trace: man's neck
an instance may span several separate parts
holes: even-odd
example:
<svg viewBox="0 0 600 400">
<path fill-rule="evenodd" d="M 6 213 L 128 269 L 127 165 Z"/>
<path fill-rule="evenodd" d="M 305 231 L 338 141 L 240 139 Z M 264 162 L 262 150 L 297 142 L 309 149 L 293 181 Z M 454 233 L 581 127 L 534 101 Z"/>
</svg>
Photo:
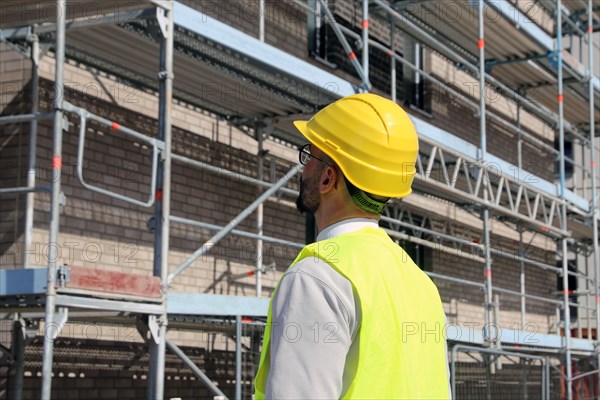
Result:
<svg viewBox="0 0 600 400">
<path fill-rule="evenodd" d="M 328 213 L 321 208 L 315 213 L 315 220 L 318 234 L 328 227 L 332 225 L 341 221 L 350 219 L 355 218 L 362 218 L 371 219 L 379 221 L 380 215 L 359 210 L 354 211 L 350 212 L 336 212 L 336 210 L 332 210 Z"/>
<path fill-rule="evenodd" d="M 369 226 L 374 228 L 378 228 L 378 222 L 376 219 L 368 218 L 352 218 L 340 221 L 329 226 L 321 231 L 317 237 L 315 241 L 319 241 L 333 238 L 345 233 L 356 231 Z"/>
</svg>

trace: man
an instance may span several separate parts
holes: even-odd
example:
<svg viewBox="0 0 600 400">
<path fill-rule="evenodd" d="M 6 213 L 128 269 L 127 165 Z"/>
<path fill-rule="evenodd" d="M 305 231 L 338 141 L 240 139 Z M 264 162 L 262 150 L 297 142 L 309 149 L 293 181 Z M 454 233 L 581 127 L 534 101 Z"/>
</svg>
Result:
<svg viewBox="0 0 600 400">
<path fill-rule="evenodd" d="M 337 100 L 319 112 L 309 121 L 296 121 L 295 126 L 310 143 L 301 149 L 300 161 L 304 166 L 297 205 L 300 211 L 314 214 L 319 233 L 316 242 L 305 247 L 281 279 L 272 297 L 263 344 L 260 366 L 255 382 L 256 399 L 334 399 L 343 398 L 384 399 L 449 399 L 446 345 L 442 334 L 445 318 L 438 291 L 432 282 L 377 224 L 389 198 L 410 194 L 418 148 L 417 135 L 408 115 L 394 102 L 373 94 L 358 94 Z"/>
</svg>

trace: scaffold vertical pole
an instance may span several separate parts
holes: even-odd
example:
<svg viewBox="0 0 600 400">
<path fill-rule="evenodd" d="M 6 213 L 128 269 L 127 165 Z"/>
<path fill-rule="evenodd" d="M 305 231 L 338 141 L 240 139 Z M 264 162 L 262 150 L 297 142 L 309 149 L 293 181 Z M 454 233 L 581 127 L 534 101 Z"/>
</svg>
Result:
<svg viewBox="0 0 600 400">
<path fill-rule="evenodd" d="M 565 174 L 564 121 L 563 71 L 562 40 L 562 0 L 557 0 L 556 41 L 556 48 L 558 63 L 558 90 L 557 99 L 559 115 L 559 139 L 560 193 L 560 198 L 565 199 Z M 567 395 L 567 400 L 572 400 L 572 381 L 571 348 L 569 290 L 568 280 L 569 275 L 568 262 L 568 245 L 566 237 L 562 237 L 561 241 L 562 273 L 564 311 L 564 349 Z M 562 215 L 561 228 L 567 230 L 567 205 L 566 203 L 561 206 Z"/>
<path fill-rule="evenodd" d="M 517 165 L 520 171 L 523 167 L 522 156 L 523 140 L 523 136 L 521 128 L 521 102 L 519 101 L 516 105 L 516 110 L 517 144 Z"/>
<path fill-rule="evenodd" d="M 166 338 L 168 320 L 166 302 L 168 287 L 167 283 L 170 223 L 171 165 L 172 130 L 171 123 L 171 109 L 173 85 L 173 53 L 174 31 L 173 2 L 171 1 L 157 9 L 157 18 L 164 18 L 164 26 L 165 30 L 162 34 L 160 42 L 159 103 L 159 139 L 164 141 L 165 147 L 162 153 L 162 169 L 158 176 L 162 176 L 161 186 L 157 186 L 156 198 L 157 202 L 157 209 L 155 223 L 157 230 L 160 229 L 160 236 L 155 238 L 155 254 L 154 275 L 161 278 L 163 313 L 158 318 L 158 339 L 151 341 L 151 368 L 152 378 L 149 382 L 148 395 L 149 399 L 164 399 L 164 385 Z"/>
<path fill-rule="evenodd" d="M 493 323 L 493 296 L 491 254 L 490 224 L 489 209 L 485 204 L 482 211 L 483 228 L 484 256 L 485 261 L 484 270 L 485 284 L 486 290 L 484 323 L 486 328 L 490 346 L 493 345 L 492 331 L 491 331 Z M 484 186 L 484 201 L 488 202 L 488 188 Z M 494 333 L 495 336 L 498 333 Z"/>
<path fill-rule="evenodd" d="M 588 20 L 587 34 L 588 42 L 588 79 L 589 101 L 590 144 L 591 180 L 591 200 L 590 205 L 592 218 L 593 234 L 593 260 L 595 280 L 594 281 L 595 288 L 596 320 L 596 341 L 597 363 L 600 369 L 600 266 L 600 262 L 598 226 L 598 213 L 596 163 L 595 138 L 595 120 L 594 116 L 595 110 L 595 96 L 593 83 L 594 57 L 593 17 L 594 17 L 592 0 L 588 0 L 588 8 L 587 6 Z M 600 391 L 600 374 L 597 375 L 597 390 Z"/>
<path fill-rule="evenodd" d="M 265 40 L 265 1 L 263 0 L 259 0 L 259 40 L 262 42 L 266 41 Z"/>
<path fill-rule="evenodd" d="M 364 84 L 367 88 L 369 81 L 369 0 L 363 0 L 362 5 L 362 20 L 361 24 L 362 32 L 362 65 L 363 71 L 365 78 Z"/>
<path fill-rule="evenodd" d="M 55 76 L 53 106 L 54 110 L 53 131 L 53 145 L 51 165 L 52 171 L 49 239 L 48 252 L 48 272 L 46 294 L 44 343 L 42 366 L 42 377 L 41 400 L 49 400 L 51 396 L 52 370 L 54 341 L 54 333 L 51 329 L 57 329 L 54 325 L 54 321 L 56 298 L 56 281 L 58 258 L 58 242 L 60 215 L 60 205 L 62 158 L 63 120 L 64 80 L 65 36 L 66 0 L 57 0 L 56 4 L 57 8 L 55 63 Z"/>
<path fill-rule="evenodd" d="M 256 270 L 255 275 L 256 293 L 256 297 L 262 297 L 262 277 L 263 255 L 263 247 L 264 243 L 260 238 L 256 242 L 256 261 L 255 266 Z M 255 128 L 258 144 L 258 174 L 257 178 L 262 181 L 264 177 L 264 169 L 263 128 L 257 123 L 256 128 Z M 263 202 L 257 206 L 257 217 L 256 221 L 257 233 L 259 235 L 263 235 L 263 221 L 264 211 Z M 261 188 L 257 186 L 257 191 L 260 192 Z"/>
<path fill-rule="evenodd" d="M 241 400 L 242 396 L 241 384 L 242 376 L 242 344 L 241 340 L 242 334 L 242 318 L 239 314 L 236 317 L 236 332 L 235 336 L 236 340 L 236 348 L 235 379 L 235 400 Z"/>
<path fill-rule="evenodd" d="M 31 74 L 31 114 L 38 114 L 39 92 L 39 72 L 38 68 L 39 60 L 39 38 L 35 31 L 35 24 L 32 32 L 28 38 L 30 43 L 32 76 Z M 32 191 L 26 194 L 26 206 L 24 236 L 23 257 L 23 262 L 24 268 L 30 268 L 30 249 L 32 244 L 35 192 Z M 37 129 L 38 121 L 35 117 L 30 123 L 29 140 L 28 168 L 27 177 L 27 187 L 31 189 L 35 187 L 36 177 L 36 160 L 37 138 Z"/>
<path fill-rule="evenodd" d="M 390 14 L 389 18 L 390 22 L 390 50 L 389 54 L 390 58 L 390 72 L 391 76 L 390 80 L 391 88 L 391 100 L 396 102 L 397 98 L 397 92 L 396 85 L 397 87 L 396 64 L 396 58 L 395 56 L 396 52 L 395 29 L 395 24 L 392 16 Z"/>
<path fill-rule="evenodd" d="M 480 94 L 479 116 L 480 120 L 480 145 L 478 153 L 479 160 L 483 169 L 484 177 L 483 193 L 484 195 L 484 204 L 481 217 L 483 221 L 484 258 L 485 260 L 484 273 L 486 289 L 485 310 L 485 324 L 488 330 L 488 335 L 492 334 L 491 330 L 493 318 L 493 312 L 492 308 L 493 304 L 492 271 L 491 262 L 489 208 L 487 204 L 489 200 L 488 185 L 485 183 L 488 178 L 484 163 L 486 151 L 486 113 L 485 90 L 485 61 L 484 36 L 484 0 L 478 0 L 479 36 L 478 43 L 480 62 L 479 76 Z M 489 345 L 493 347 L 493 341 L 489 341 Z"/>
<path fill-rule="evenodd" d="M 521 315 L 520 322 L 521 324 L 520 329 L 523 330 L 526 322 L 525 318 L 526 312 L 526 293 L 525 289 L 526 283 L 525 268 L 524 255 L 523 230 L 519 226 L 519 242 L 520 280 L 520 291 L 521 295 L 520 299 Z"/>
<path fill-rule="evenodd" d="M 481 162 L 484 162 L 487 149 L 486 136 L 486 124 L 485 117 L 486 119 L 485 78 L 485 52 L 484 29 L 484 0 L 478 0 L 478 7 L 479 8 L 478 15 L 479 21 L 478 28 L 479 36 L 478 40 L 479 56 L 479 62 L 480 110 L 480 142 L 479 157 Z"/>
<path fill-rule="evenodd" d="M 15 380 L 14 378 L 13 387 L 12 400 L 21 400 L 23 395 L 24 371 L 25 336 L 24 327 L 21 319 L 17 319 L 13 325 L 13 340 L 12 349 L 14 360 Z"/>
</svg>

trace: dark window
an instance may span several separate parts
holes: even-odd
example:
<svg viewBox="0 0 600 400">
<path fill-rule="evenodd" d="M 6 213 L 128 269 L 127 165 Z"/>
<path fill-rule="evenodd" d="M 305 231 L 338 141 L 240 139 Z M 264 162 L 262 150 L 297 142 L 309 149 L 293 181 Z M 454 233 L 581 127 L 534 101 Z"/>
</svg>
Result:
<svg viewBox="0 0 600 400">
<path fill-rule="evenodd" d="M 574 293 L 578 290 L 578 280 L 576 276 L 569 274 L 568 279 L 568 289 L 570 293 Z M 557 277 L 557 289 L 559 294 L 564 293 L 563 277 L 559 274 Z M 575 306 L 570 306 L 570 318 L 572 322 L 577 320 L 577 314 L 578 308 Z M 577 272 L 576 259 L 571 259 L 573 260 L 568 260 L 568 270 L 571 272 Z M 569 301 L 573 303 L 578 303 L 578 296 L 573 294 L 569 294 Z M 558 260 L 557 263 L 558 268 L 562 269 L 562 261 Z M 564 315 L 565 314 L 561 313 L 561 320 L 564 320 Z M 560 298 L 562 299 L 562 295 Z"/>
<path fill-rule="evenodd" d="M 564 151 L 565 157 L 569 157 L 569 158 L 573 159 L 573 147 L 572 142 L 565 140 L 564 147 Z M 572 163 L 565 159 L 565 179 L 568 179 L 572 177 L 574 172 L 574 167 Z M 555 153 L 554 172 L 555 179 L 560 179 L 560 164 L 559 155 Z M 559 140 L 555 140 L 554 145 L 555 149 L 559 150 L 560 146 L 559 144 Z"/>
</svg>

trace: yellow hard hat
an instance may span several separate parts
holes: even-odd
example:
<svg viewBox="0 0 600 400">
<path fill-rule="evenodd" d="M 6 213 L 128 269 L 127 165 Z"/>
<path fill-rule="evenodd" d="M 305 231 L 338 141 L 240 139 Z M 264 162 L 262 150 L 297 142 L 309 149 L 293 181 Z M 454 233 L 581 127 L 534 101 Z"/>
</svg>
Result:
<svg viewBox="0 0 600 400">
<path fill-rule="evenodd" d="M 406 112 L 393 101 L 374 94 L 354 94 L 340 99 L 321 110 L 308 121 L 293 121 L 296 128 L 313 144 L 334 160 L 348 180 L 359 189 L 372 194 L 385 197 L 402 197 L 411 193 L 411 185 L 416 171 L 415 164 L 418 152 L 418 140 L 415 128 Z"/>
</svg>

